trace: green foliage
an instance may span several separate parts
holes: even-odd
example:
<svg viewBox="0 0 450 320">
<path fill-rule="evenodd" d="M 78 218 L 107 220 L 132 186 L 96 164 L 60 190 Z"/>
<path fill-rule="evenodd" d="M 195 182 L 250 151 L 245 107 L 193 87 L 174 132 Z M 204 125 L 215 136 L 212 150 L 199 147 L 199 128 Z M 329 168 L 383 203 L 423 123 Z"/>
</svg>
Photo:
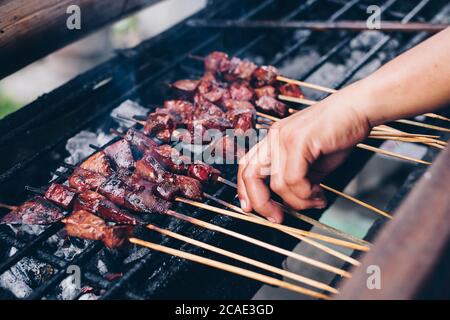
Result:
<svg viewBox="0 0 450 320">
<path fill-rule="evenodd" d="M 13 112 L 20 108 L 21 106 L 19 103 L 10 98 L 6 96 L 0 92 L 0 119 Z"/>
</svg>

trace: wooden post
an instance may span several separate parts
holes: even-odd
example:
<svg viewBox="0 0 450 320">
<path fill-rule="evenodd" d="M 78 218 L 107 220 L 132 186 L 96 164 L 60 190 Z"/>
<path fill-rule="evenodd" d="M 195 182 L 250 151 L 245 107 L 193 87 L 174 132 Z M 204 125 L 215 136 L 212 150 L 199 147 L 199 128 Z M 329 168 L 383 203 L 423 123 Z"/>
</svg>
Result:
<svg viewBox="0 0 450 320">
<path fill-rule="evenodd" d="M 162 0 L 5 0 L 0 2 L 0 79 L 12 73 L 58 49 L 106 25 L 149 5 L 153 4 Z M 81 29 L 68 30 L 66 22 L 70 15 L 67 10 L 70 5 L 76 5 L 80 8 L 81 16 Z"/>
</svg>

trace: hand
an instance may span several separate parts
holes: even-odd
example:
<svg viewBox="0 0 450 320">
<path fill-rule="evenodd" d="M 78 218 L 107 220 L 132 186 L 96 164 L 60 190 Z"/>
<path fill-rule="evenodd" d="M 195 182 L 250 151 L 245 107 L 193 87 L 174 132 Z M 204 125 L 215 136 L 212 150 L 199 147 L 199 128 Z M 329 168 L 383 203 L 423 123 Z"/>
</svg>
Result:
<svg viewBox="0 0 450 320">
<path fill-rule="evenodd" d="M 319 103 L 273 124 L 268 134 L 261 142 L 254 146 L 240 162 L 238 174 L 238 194 L 242 209 L 247 212 L 254 210 L 274 222 L 282 223 L 283 217 L 283 211 L 271 198 L 270 190 L 265 181 L 270 180 L 270 189 L 279 195 L 288 206 L 298 210 L 313 208 L 322 208 L 326 207 L 326 201 L 319 183 L 345 160 L 352 148 L 369 134 L 371 126 L 366 116 L 360 112 L 362 106 L 356 101 L 367 101 L 367 97 L 359 99 L 355 98 L 355 94 L 362 96 L 361 88 L 355 89 L 351 86 L 333 95 Z"/>
</svg>

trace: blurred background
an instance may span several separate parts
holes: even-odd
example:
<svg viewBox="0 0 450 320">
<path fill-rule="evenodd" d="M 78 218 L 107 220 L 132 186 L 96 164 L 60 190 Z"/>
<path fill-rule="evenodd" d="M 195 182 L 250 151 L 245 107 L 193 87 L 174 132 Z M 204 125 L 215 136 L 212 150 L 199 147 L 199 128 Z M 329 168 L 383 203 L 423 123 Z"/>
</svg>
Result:
<svg viewBox="0 0 450 320">
<path fill-rule="evenodd" d="M 54 89 L 76 76 L 111 57 L 115 50 L 135 46 L 143 40 L 147 39 L 169 28 L 176 23 L 198 11 L 206 5 L 207 0 L 167 0 L 156 4 L 116 23 L 100 30 L 87 37 L 68 46 L 36 62 L 0 81 L 0 119 L 12 112 L 34 100 L 41 95 Z"/>
</svg>

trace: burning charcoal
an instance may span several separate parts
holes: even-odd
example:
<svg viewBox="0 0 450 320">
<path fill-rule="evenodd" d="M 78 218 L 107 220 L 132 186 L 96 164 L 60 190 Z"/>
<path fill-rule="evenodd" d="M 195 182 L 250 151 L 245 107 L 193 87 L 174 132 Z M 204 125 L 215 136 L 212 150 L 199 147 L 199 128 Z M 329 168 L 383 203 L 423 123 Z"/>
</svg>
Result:
<svg viewBox="0 0 450 320">
<path fill-rule="evenodd" d="M 6 215 L 0 220 L 0 223 L 5 224 L 18 224 L 41 225 L 46 225 L 51 224 L 60 220 L 64 217 L 62 210 L 55 205 L 41 197 L 37 196 L 31 200 L 27 201 L 20 206 L 14 209 Z"/>
<path fill-rule="evenodd" d="M 105 154 L 111 159 L 117 169 L 123 169 L 130 170 L 134 168 L 135 164 L 130 144 L 125 139 L 121 139 L 104 149 Z"/>
<path fill-rule="evenodd" d="M 304 95 L 299 86 L 298 86 L 294 84 L 287 83 L 283 85 L 282 84 L 279 88 L 279 91 L 281 95 L 284 95 L 297 98 L 304 98 Z"/>
<path fill-rule="evenodd" d="M 59 206 L 64 208 L 65 210 L 69 209 L 72 204 L 75 197 L 76 193 L 73 191 L 68 187 L 60 184 L 54 183 L 52 183 L 45 193 L 45 198 L 51 201 Z"/>
<path fill-rule="evenodd" d="M 99 151 L 93 155 L 83 162 L 80 166 L 82 169 L 89 170 L 89 171 L 101 174 L 105 176 L 108 176 L 113 173 L 113 169 L 112 168 L 109 160 L 105 153 L 103 151 Z"/>
</svg>

